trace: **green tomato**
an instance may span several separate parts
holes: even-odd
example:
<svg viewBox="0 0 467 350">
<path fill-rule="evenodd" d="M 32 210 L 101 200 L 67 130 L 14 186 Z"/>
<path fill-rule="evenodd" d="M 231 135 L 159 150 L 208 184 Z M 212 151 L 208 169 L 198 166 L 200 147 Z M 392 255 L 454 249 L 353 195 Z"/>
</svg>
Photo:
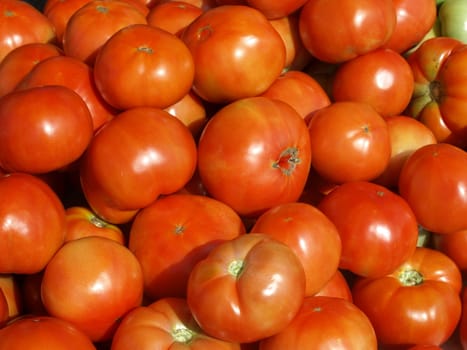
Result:
<svg viewBox="0 0 467 350">
<path fill-rule="evenodd" d="M 467 43 L 467 0 L 444 0 L 439 9 L 438 16 L 440 27 L 440 34 L 443 36 L 451 37 L 461 41 L 464 43 Z"/>
</svg>

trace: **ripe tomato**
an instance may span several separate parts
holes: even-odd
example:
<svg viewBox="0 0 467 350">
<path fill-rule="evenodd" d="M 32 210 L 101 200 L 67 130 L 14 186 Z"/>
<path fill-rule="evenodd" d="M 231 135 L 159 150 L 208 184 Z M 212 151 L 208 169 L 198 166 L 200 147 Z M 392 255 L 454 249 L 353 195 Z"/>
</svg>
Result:
<svg viewBox="0 0 467 350">
<path fill-rule="evenodd" d="M 331 279 L 314 295 L 317 296 L 324 296 L 342 298 L 352 302 L 353 297 L 351 291 L 349 284 L 346 279 L 341 270 L 337 269 L 335 273 Z"/>
<path fill-rule="evenodd" d="M 405 58 L 395 51 L 388 49 L 378 49 L 371 52 L 363 54 L 344 63 L 338 67 L 334 75 L 332 90 L 332 96 L 335 101 L 354 101 L 368 103 L 383 117 L 398 115 L 402 113 L 410 102 L 412 96 L 414 85 L 414 79 L 412 71 Z"/>
<path fill-rule="evenodd" d="M 193 4 L 182 1 L 170 0 L 172 1 L 159 2 L 152 7 L 146 17 L 147 21 L 149 25 L 163 29 L 175 35 L 179 36 L 184 29 L 195 19 L 204 12 L 201 8 Z"/>
<path fill-rule="evenodd" d="M 413 210 L 420 225 L 429 231 L 440 234 L 447 234 L 467 228 L 467 218 L 465 214 L 467 209 L 467 198 L 465 190 L 467 186 L 467 154 L 461 149 L 446 143 L 438 143 L 424 146 L 415 151 L 406 161 L 401 171 L 399 179 L 399 191 L 401 195 L 409 204 Z"/>
<path fill-rule="evenodd" d="M 376 278 L 365 278 L 357 280 L 354 284 L 352 290 L 354 304 L 360 308 L 368 316 L 372 323 L 379 341 L 382 344 L 400 345 L 405 344 L 425 344 L 440 345 L 449 339 L 455 330 L 461 315 L 461 300 L 459 295 L 462 285 L 461 273 L 455 263 L 443 253 L 430 248 L 418 247 L 410 258 L 406 259 L 397 269 L 387 275 Z"/>
<path fill-rule="evenodd" d="M 161 109 L 146 107 L 142 107 L 127 110 L 119 114 L 102 128 L 94 137 L 86 151 L 80 165 L 80 177 L 82 190 L 90 207 L 96 214 L 107 222 L 116 224 L 130 221 L 138 210 L 150 204 L 162 194 L 169 194 L 180 190 L 191 178 L 196 168 L 197 153 L 195 141 L 189 129 L 179 120 Z"/>
<path fill-rule="evenodd" d="M 373 180 L 383 172 L 389 163 L 391 152 L 389 131 L 384 118 L 365 102 L 335 102 L 328 106 L 317 110 L 309 116 L 308 129 L 311 142 L 312 166 L 324 179 L 336 183 L 343 183 L 351 181 Z"/>
<path fill-rule="evenodd" d="M 279 1 L 257 0 L 245 0 L 246 5 L 247 5 L 257 9 L 263 13 L 268 19 L 276 19 L 288 16 L 289 15 L 298 11 L 308 0 L 285 0 Z"/>
<path fill-rule="evenodd" d="M 300 35 L 305 46 L 313 56 L 325 62 L 340 63 L 372 51 L 383 46 L 390 39 L 396 24 L 396 11 L 392 0 L 308 0 L 301 9 L 299 23 Z"/>
<path fill-rule="evenodd" d="M 188 277 L 194 265 L 206 256 L 211 249 L 222 242 L 232 239 L 246 232 L 242 220 L 234 210 L 225 204 L 209 197 L 197 195 L 183 194 L 173 194 L 159 199 L 141 210 L 132 222 L 129 237 L 129 248 L 135 255 L 142 267 L 144 278 L 144 287 L 145 295 L 152 300 L 164 297 L 185 297 Z"/>
<path fill-rule="evenodd" d="M 467 277 L 467 257 L 465 253 L 467 246 L 467 229 L 463 229 L 447 234 L 431 234 L 431 241 L 435 249 L 445 254 L 453 260 L 460 269 L 462 274 Z"/>
<path fill-rule="evenodd" d="M 264 97 L 252 97 L 235 101 L 222 108 L 208 122 L 200 138 L 198 148 L 198 171 L 203 184 L 209 194 L 227 204 L 243 216 L 255 216 L 276 205 L 297 200 L 302 192 L 310 169 L 311 155 L 310 140 L 306 124 L 299 114 L 285 102 Z"/>
<path fill-rule="evenodd" d="M 21 173 L 0 176 L 0 198 L 9 198 L 0 202 L 0 231 L 1 241 L 5 243 L 0 245 L 0 273 L 34 273 L 42 270 L 64 241 L 65 215 L 63 205 L 53 190 L 43 181 L 32 175 Z"/>
<path fill-rule="evenodd" d="M 67 167 L 80 158 L 88 146 L 93 136 L 93 127 L 91 115 L 84 100 L 76 93 L 68 87 L 56 85 L 45 85 L 23 90 L 18 90 L 4 96 L 0 99 L 0 148 L 0 167 L 9 172 L 17 171 L 37 174 L 49 172 Z"/>
<path fill-rule="evenodd" d="M 239 5 L 226 5 L 212 8 L 206 11 L 191 23 L 181 34 L 181 38 L 191 51 L 195 65 L 195 74 L 193 86 L 194 91 L 204 100 L 214 103 L 226 103 L 239 99 L 258 95 L 265 91 L 269 86 L 281 73 L 285 65 L 286 53 L 283 39 L 261 12 L 251 7 Z"/>
<path fill-rule="evenodd" d="M 266 234 L 279 241 L 288 245 L 296 254 L 299 258 L 305 271 L 306 279 L 306 296 L 311 296 L 318 292 L 335 274 L 340 261 L 341 245 L 340 237 L 336 227 L 320 210 L 310 204 L 299 202 L 292 202 L 273 207 L 258 217 L 250 232 L 258 232 Z"/>
<path fill-rule="evenodd" d="M 128 313 L 122 320 L 112 340 L 111 350 L 125 350 L 132 349 L 145 350 L 156 349 L 167 350 L 175 348 L 179 346 L 187 350 L 192 349 L 240 350 L 240 344 L 223 341 L 212 337 L 206 334 L 199 328 L 184 298 L 162 298 L 148 305 L 136 308 Z"/>
<path fill-rule="evenodd" d="M 189 277 L 187 288 L 187 301 L 195 319 L 207 334 L 220 339 L 233 342 L 250 343 L 275 334 L 285 328 L 298 312 L 305 294 L 305 276 L 302 264 L 291 248 L 265 234 L 249 233 L 220 244 L 211 250 L 207 257 L 196 264 Z"/>
<path fill-rule="evenodd" d="M 194 77 L 194 63 L 190 52 L 184 43 L 176 36 L 166 31 L 147 24 L 137 24 L 121 29 L 109 38 L 101 48 L 95 60 L 94 69 L 94 77 L 97 88 L 104 99 L 111 105 L 118 109 L 123 110 L 136 107 L 150 107 L 165 108 L 175 103 L 184 97 L 191 89 Z"/>
<path fill-rule="evenodd" d="M 412 255 L 417 243 L 418 233 L 418 225 L 414 214 L 410 207 L 402 197 L 382 186 L 369 182 L 356 181 L 343 184 L 337 187 L 323 198 L 318 207 L 336 226 L 341 238 L 342 250 L 339 267 L 350 271 L 358 275 L 368 277 L 379 277 L 390 273 Z"/>
<path fill-rule="evenodd" d="M 133 308 L 141 305 L 143 292 L 143 277 L 139 262 L 127 247 L 108 238 L 92 236 L 70 241 L 64 244 L 56 253 L 46 266 L 42 278 L 41 291 L 42 301 L 48 314 L 70 322 L 85 333 L 93 341 L 99 342 L 110 339 L 118 324 L 118 320 L 125 314 Z"/>
<path fill-rule="evenodd" d="M 305 298 L 300 310 L 296 316 L 285 329 L 266 339 L 260 340 L 259 350 L 306 349 L 358 349 L 375 350 L 378 348 L 375 333 L 371 323 L 367 316 L 351 302 L 346 299 L 323 296 L 314 296 Z"/>
<path fill-rule="evenodd" d="M 0 5 L 0 61 L 13 49 L 28 43 L 54 43 L 56 39 L 53 25 L 44 14 L 30 4 L 24 1 L 12 0 L 1 0 Z"/>
<path fill-rule="evenodd" d="M 83 332 L 73 325 L 63 320 L 49 316 L 28 316 L 16 320 L 0 330 L 0 350 L 25 350 L 23 349 L 35 350 L 45 349 L 52 350 L 61 350 L 65 349 L 72 350 L 96 350 L 96 348 L 89 338 Z"/>
</svg>

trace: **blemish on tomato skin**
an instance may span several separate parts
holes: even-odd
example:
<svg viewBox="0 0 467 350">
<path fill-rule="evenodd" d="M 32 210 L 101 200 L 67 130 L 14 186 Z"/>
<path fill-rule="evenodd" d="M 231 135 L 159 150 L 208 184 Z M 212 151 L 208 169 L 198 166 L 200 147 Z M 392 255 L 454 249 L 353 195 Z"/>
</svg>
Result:
<svg viewBox="0 0 467 350">
<path fill-rule="evenodd" d="M 198 41 L 204 41 L 206 40 L 211 36 L 213 32 L 213 28 L 209 24 L 200 28 L 197 32 L 197 36 L 196 36 Z"/>
</svg>

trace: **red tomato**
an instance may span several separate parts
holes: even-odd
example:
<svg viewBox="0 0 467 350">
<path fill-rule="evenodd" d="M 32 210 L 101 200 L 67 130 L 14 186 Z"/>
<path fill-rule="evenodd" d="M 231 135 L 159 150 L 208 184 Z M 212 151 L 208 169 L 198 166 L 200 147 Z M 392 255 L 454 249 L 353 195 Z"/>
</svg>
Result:
<svg viewBox="0 0 467 350">
<path fill-rule="evenodd" d="M 94 78 L 98 89 L 104 99 L 111 105 L 122 110 L 137 107 L 150 107 L 165 108 L 175 103 L 184 97 L 191 89 L 194 77 L 194 63 L 190 52 L 184 43 L 175 35 L 147 24 L 130 25 L 120 30 L 107 40 L 96 57 L 94 67 Z"/>
<path fill-rule="evenodd" d="M 396 13 L 396 23 L 392 34 L 388 42 L 386 42 L 382 47 L 389 48 L 400 53 L 405 52 L 419 43 L 432 28 L 436 22 L 437 12 L 436 1 L 430 0 L 422 0 L 418 1 L 406 0 L 393 0 Z"/>
<path fill-rule="evenodd" d="M 133 5 L 121 0 L 92 0 L 87 3 L 74 12 L 68 21 L 63 34 L 62 44 L 65 54 L 79 59 L 92 66 L 94 63 L 97 53 L 103 44 L 115 33 L 121 29 L 132 24 L 147 24 L 146 15 L 142 13 Z"/>
<path fill-rule="evenodd" d="M 342 298 L 352 302 L 353 297 L 351 291 L 349 284 L 346 279 L 342 272 L 338 269 L 333 276 L 314 296 L 324 296 Z"/>
<path fill-rule="evenodd" d="M 315 58 L 327 62 L 340 63 L 372 51 L 383 46 L 390 39 L 396 24 L 396 11 L 392 0 L 308 0 L 302 8 L 300 12 L 299 28 L 301 37 L 305 46 Z"/>
<path fill-rule="evenodd" d="M 191 23 L 181 34 L 182 39 L 191 51 L 195 64 L 194 91 L 204 100 L 215 103 L 226 103 L 242 98 L 256 96 L 265 91 L 269 86 L 281 73 L 285 65 L 286 51 L 283 39 L 261 12 L 251 7 L 239 5 L 227 5 L 212 8 L 206 11 Z"/>
<path fill-rule="evenodd" d="M 385 276 L 377 278 L 365 278 L 355 281 L 352 290 L 354 304 L 360 308 L 368 316 L 372 323 L 380 344 L 426 344 L 439 345 L 448 340 L 455 330 L 461 315 L 461 300 L 459 295 L 462 285 L 462 279 L 459 269 L 451 259 L 441 252 L 428 248 L 418 247 L 413 255 L 392 272 Z"/>
<path fill-rule="evenodd" d="M 293 70 L 289 70 L 277 78 L 261 96 L 281 100 L 291 105 L 302 117 L 304 119 L 311 113 L 319 109 L 327 106 L 331 103 L 330 98 L 318 82 L 309 75 L 302 71 Z"/>
<path fill-rule="evenodd" d="M 182 1 L 170 0 L 172 1 L 161 2 L 152 7 L 146 17 L 149 25 L 163 29 L 173 34 L 178 35 L 195 19 L 204 12 L 201 8 L 193 4 Z"/>
<path fill-rule="evenodd" d="M 379 277 L 390 273 L 412 255 L 416 247 L 418 235 L 418 225 L 414 214 L 410 207 L 402 197 L 382 186 L 370 182 L 357 181 L 346 183 L 337 187 L 324 197 L 318 207 L 336 226 L 342 240 L 342 251 L 339 267 L 350 271 L 358 275 L 368 277 Z"/>
<path fill-rule="evenodd" d="M 228 350 L 240 350 L 240 344 L 223 341 L 212 337 L 206 334 L 199 327 L 194 319 L 185 299 L 179 298 L 162 298 L 146 306 L 138 307 L 131 311 L 124 317 L 115 334 L 112 341 L 112 350 L 126 350 L 130 349 L 147 350 L 156 349 L 166 350 L 173 349 L 179 346 L 188 350 L 205 349 Z"/>
<path fill-rule="evenodd" d="M 431 234 L 431 241 L 434 248 L 440 251 L 445 254 L 453 260 L 457 265 L 461 271 L 463 275 L 467 275 L 467 257 L 465 253 L 467 246 L 467 228 L 447 234 Z"/>
<path fill-rule="evenodd" d="M 102 341 L 110 339 L 118 324 L 118 320 L 125 314 L 133 308 L 141 305 L 143 292 L 143 278 L 140 264 L 134 255 L 125 246 L 110 239 L 93 236 L 70 241 L 64 244 L 56 253 L 45 268 L 42 280 L 41 289 L 42 300 L 45 308 L 50 315 L 68 321 L 84 332 L 93 341 Z"/>
<path fill-rule="evenodd" d="M 305 292 L 305 274 L 300 260 L 288 246 L 264 234 L 249 233 L 220 244 L 211 250 L 207 257 L 196 264 L 189 277 L 187 288 L 187 301 L 195 319 L 207 334 L 220 339 L 233 342 L 249 343 L 274 335 L 286 327 L 299 311 Z"/>
<path fill-rule="evenodd" d="M 332 90 L 332 96 L 335 101 L 354 101 L 368 103 L 383 117 L 398 115 L 402 113 L 410 102 L 412 96 L 414 85 L 414 79 L 412 71 L 405 58 L 393 50 L 387 49 L 376 49 L 378 50 L 363 54 L 344 63 L 338 67 L 334 75 Z"/>
<path fill-rule="evenodd" d="M 88 65 L 76 58 L 68 56 L 60 55 L 42 61 L 36 64 L 24 78 L 19 83 L 16 87 L 16 90 L 24 90 L 33 87 L 38 87 L 44 85 L 58 85 L 67 87 L 74 91 L 82 98 L 89 110 L 92 120 L 93 130 L 96 131 L 104 124 L 112 119 L 116 113 L 116 110 L 106 103 L 98 91 L 93 78 L 93 69 Z"/>
<path fill-rule="evenodd" d="M 18 319 L 12 323 L 0 330 L 0 350 L 25 350 L 23 349 L 36 350 L 44 349 L 53 350 L 61 350 L 65 349 L 72 350 L 96 350 L 96 348 L 89 338 L 81 331 L 73 325 L 63 320 L 54 317 L 46 316 L 31 316 Z"/>
<path fill-rule="evenodd" d="M 84 100 L 76 93 L 68 87 L 55 85 L 44 85 L 10 93 L 0 98 L 0 123 L 2 127 L 0 131 L 0 167 L 9 172 L 15 171 L 39 174 L 49 172 L 67 167 L 81 157 L 88 146 L 93 136 L 93 127 L 91 115 Z"/>
<path fill-rule="evenodd" d="M 257 0 L 246 0 L 246 5 L 250 6 L 257 9 L 263 13 L 268 19 L 276 19 L 288 16 L 293 13 L 299 10 L 308 0 L 283 0 L 279 1 Z"/>
<path fill-rule="evenodd" d="M 356 349 L 375 350 L 378 348 L 375 334 L 372 325 L 366 315 L 352 303 L 345 299 L 323 296 L 315 296 L 305 298 L 302 306 L 297 315 L 289 324 L 286 328 L 269 338 L 261 340 L 259 350 L 306 349 Z"/>
<path fill-rule="evenodd" d="M 80 165 L 80 176 L 82 189 L 90 207 L 98 216 L 110 223 L 124 223 L 130 221 L 138 210 L 150 204 L 162 194 L 168 194 L 181 190 L 191 178 L 196 168 L 197 152 L 193 137 L 189 129 L 179 120 L 161 109 L 145 107 L 141 107 L 127 110 L 119 114 L 102 128 L 94 137 L 85 154 Z"/>
<path fill-rule="evenodd" d="M 206 256 L 211 249 L 222 242 L 232 239 L 246 232 L 242 220 L 234 210 L 225 204 L 210 197 L 186 194 L 174 194 L 159 199 L 141 210 L 135 218 L 131 226 L 129 237 L 129 248 L 135 255 L 142 267 L 144 278 L 145 295 L 153 300 L 163 297 L 185 297 L 188 277 L 194 265 Z"/>
<path fill-rule="evenodd" d="M 0 231 L 1 241 L 6 243 L 0 246 L 0 273 L 34 273 L 42 270 L 64 241 L 65 215 L 63 205 L 53 190 L 43 181 L 32 175 L 20 173 L 15 173 L 0 177 L 0 198 L 9 198 L 0 203 Z"/>
<path fill-rule="evenodd" d="M 50 43 L 28 43 L 20 46 L 14 49 L 7 54 L 4 59 L 0 61 L 0 79 L 2 83 L 0 86 L 0 97 L 14 90 L 17 85 L 32 68 L 38 63 L 47 58 L 62 55 L 62 51 L 55 45 Z"/>
<path fill-rule="evenodd" d="M 467 218 L 465 214 L 467 209 L 467 195 L 465 189 L 467 185 L 467 154 L 461 149 L 447 143 L 439 143 L 424 146 L 415 151 L 406 161 L 401 171 L 399 179 L 399 191 L 401 195 L 409 204 L 413 210 L 420 225 L 429 231 L 441 234 L 447 234 L 467 228 Z"/>
<path fill-rule="evenodd" d="M 362 102 L 335 102 L 330 105 L 320 109 L 311 114 L 308 126 L 311 145 L 312 159 L 312 167 L 325 179 L 331 182 L 338 183 L 363 180 L 373 180 L 383 172 L 389 163 L 391 152 L 390 138 L 388 128 L 384 118 L 369 105 Z"/>
<path fill-rule="evenodd" d="M 255 216 L 276 205 L 297 200 L 302 192 L 309 172 L 311 159 L 310 141 L 306 123 L 294 109 L 285 102 L 264 97 L 252 97 L 235 101 L 222 108 L 208 122 L 200 138 L 198 148 L 198 169 L 203 185 L 211 196 L 226 203 L 243 216 Z"/>
<path fill-rule="evenodd" d="M 270 209 L 258 217 L 250 232 L 258 232 L 266 234 L 279 241 L 288 245 L 296 254 L 299 258 L 304 268 L 306 277 L 306 296 L 310 296 L 318 292 L 335 274 L 340 261 L 341 245 L 340 237 L 336 227 L 320 210 L 310 204 L 298 202 L 293 202 L 276 206 Z"/>
<path fill-rule="evenodd" d="M 56 38 L 53 25 L 44 14 L 30 4 L 24 1 L 12 0 L 2 0 L 0 3 L 0 62 L 11 50 L 28 43 L 54 43 Z"/>
</svg>

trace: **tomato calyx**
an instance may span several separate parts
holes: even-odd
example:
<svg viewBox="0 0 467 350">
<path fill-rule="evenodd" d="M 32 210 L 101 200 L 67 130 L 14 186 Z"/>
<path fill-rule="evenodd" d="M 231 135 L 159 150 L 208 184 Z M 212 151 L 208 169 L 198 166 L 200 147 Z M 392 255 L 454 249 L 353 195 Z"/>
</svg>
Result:
<svg viewBox="0 0 467 350">
<path fill-rule="evenodd" d="M 228 269 L 229 274 L 230 274 L 236 278 L 238 278 L 242 271 L 243 271 L 244 265 L 244 261 L 242 260 L 234 260 L 229 264 Z"/>
<path fill-rule="evenodd" d="M 399 273 L 398 278 L 401 284 L 404 286 L 408 287 L 415 286 L 419 285 L 423 283 L 424 279 L 423 275 L 418 271 L 414 269 L 409 268 L 403 270 Z"/>
<path fill-rule="evenodd" d="M 105 6 L 100 5 L 96 6 L 97 13 L 98 12 L 105 14 L 109 12 L 109 8 Z"/>
<path fill-rule="evenodd" d="M 273 168 L 276 168 L 281 170 L 283 174 L 288 176 L 292 174 L 297 166 L 301 161 L 299 157 L 299 151 L 297 147 L 289 147 L 283 151 L 280 155 L 278 159 L 272 165 Z"/>
<path fill-rule="evenodd" d="M 139 46 L 137 49 L 138 52 L 143 52 L 148 54 L 152 54 L 154 51 L 151 47 L 147 46 Z"/>
<path fill-rule="evenodd" d="M 173 330 L 172 328 L 171 335 L 175 342 L 180 343 L 186 344 L 190 343 L 195 336 L 196 334 L 195 332 L 188 328 L 184 325 L 176 325 Z"/>
<path fill-rule="evenodd" d="M 105 228 L 107 225 L 107 223 L 98 217 L 97 216 L 93 216 L 90 218 L 90 222 L 95 226 L 99 228 Z"/>
<path fill-rule="evenodd" d="M 431 100 L 437 103 L 439 103 L 443 95 L 442 92 L 442 87 L 440 82 L 435 80 L 436 81 L 431 81 L 429 85 L 430 96 Z"/>
</svg>

